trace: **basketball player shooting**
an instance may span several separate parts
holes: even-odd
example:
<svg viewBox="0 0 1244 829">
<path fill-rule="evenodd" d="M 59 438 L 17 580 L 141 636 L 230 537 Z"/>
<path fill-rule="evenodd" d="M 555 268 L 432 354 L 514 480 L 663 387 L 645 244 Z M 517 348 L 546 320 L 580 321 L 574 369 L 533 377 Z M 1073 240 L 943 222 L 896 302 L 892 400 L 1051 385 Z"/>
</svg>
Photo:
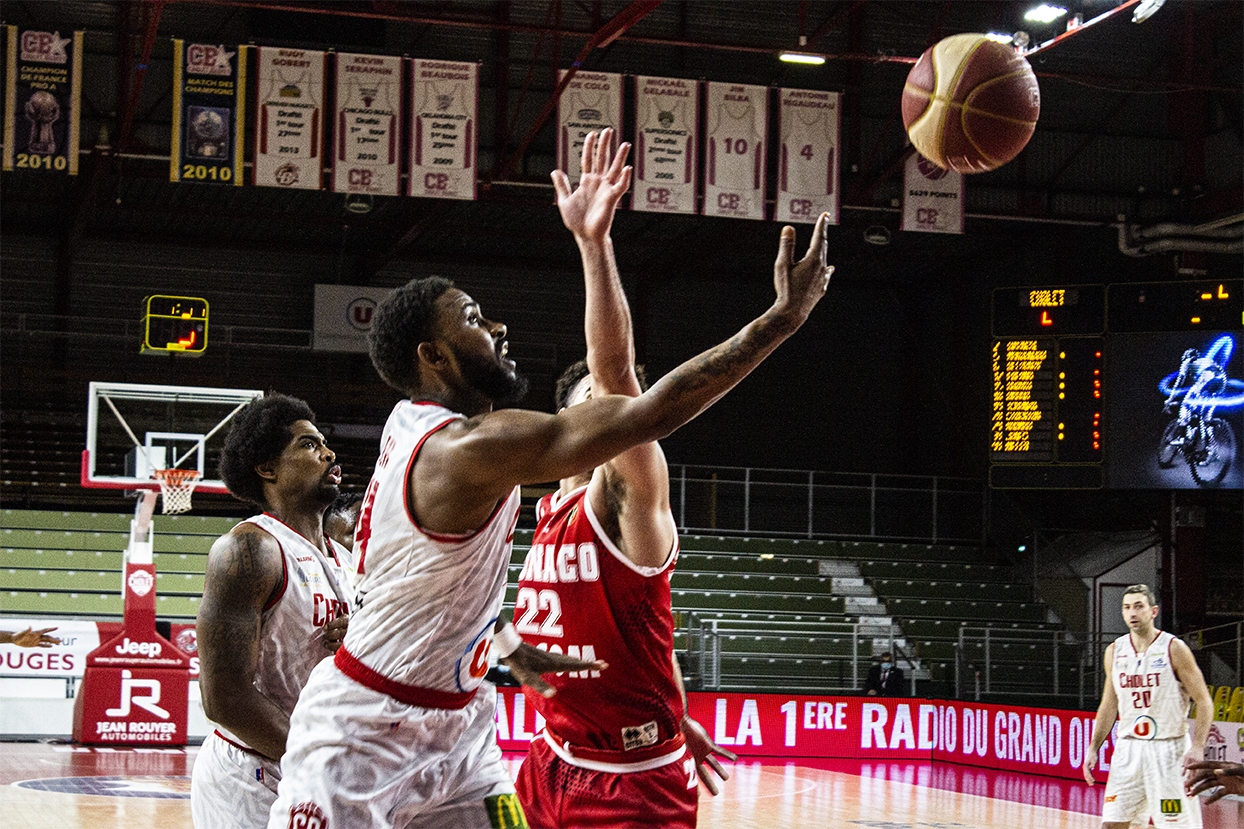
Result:
<svg viewBox="0 0 1244 829">
<path fill-rule="evenodd" d="M 1155 596 L 1147 585 L 1139 584 L 1126 587 L 1121 611 L 1130 631 L 1107 647 L 1103 661 L 1107 677 L 1092 736 L 1082 767 L 1085 780 L 1091 785 L 1101 746 L 1117 721 L 1119 727 L 1107 785 L 1102 818 L 1103 829 L 1125 829 L 1134 824 L 1148 824 L 1150 817 L 1156 825 L 1199 829 L 1202 825 L 1200 801 L 1185 792 L 1184 776 L 1193 764 L 1203 759 L 1214 707 L 1202 674 L 1188 646 L 1172 634 L 1156 630 L 1154 622 L 1158 612 Z M 1188 736 L 1187 719 L 1190 698 L 1197 704 L 1194 735 Z"/>
<path fill-rule="evenodd" d="M 532 546 L 520 579 L 515 615 L 527 640 L 551 651 L 590 654 L 607 662 L 610 670 L 569 673 L 549 679 L 558 694 L 547 698 L 526 690 L 528 700 L 546 719 L 546 728 L 534 741 L 515 784 L 531 826 L 659 825 L 665 827 L 695 827 L 697 811 L 697 774 L 714 795 L 719 790 L 705 762 L 724 780 L 729 776 L 712 753 L 735 759 L 733 754 L 717 746 L 687 714 L 681 678 L 674 655 L 669 579 L 677 558 L 678 538 L 669 500 L 668 468 L 660 445 L 653 441 L 632 448 L 587 473 L 562 479 L 558 491 L 540 500 Z M 556 385 L 559 411 L 608 393 L 637 397 L 643 392 L 636 370 L 631 318 L 616 266 L 610 230 L 617 204 L 629 187 L 632 168 L 623 166 L 630 146 L 623 143 L 611 160 L 612 130 L 586 135 L 578 187 L 572 191 L 564 171 L 552 173 L 559 209 L 581 252 L 585 277 L 587 358 L 570 366 Z"/>
<path fill-rule="evenodd" d="M 629 449 L 665 437 L 734 387 L 804 323 L 828 286 L 823 218 L 804 258 L 794 261 L 795 229 L 783 228 L 774 274 L 775 302 L 733 337 L 678 366 L 641 396 L 600 395 L 554 415 L 502 407 L 520 399 L 527 384 L 508 355 L 505 325 L 487 319 L 477 301 L 441 277 L 417 279 L 396 290 L 378 307 L 370 337 L 372 361 L 383 379 L 407 397 L 396 405 L 382 433 L 379 459 L 364 500 L 356 535 L 356 605 L 343 647 L 314 670 L 293 715 L 278 797 L 269 816 L 269 829 L 316 824 L 345 827 L 450 826 L 467 829 L 526 823 L 496 742 L 494 692 L 479 693 L 502 600 L 521 485 L 582 475 Z"/>
</svg>

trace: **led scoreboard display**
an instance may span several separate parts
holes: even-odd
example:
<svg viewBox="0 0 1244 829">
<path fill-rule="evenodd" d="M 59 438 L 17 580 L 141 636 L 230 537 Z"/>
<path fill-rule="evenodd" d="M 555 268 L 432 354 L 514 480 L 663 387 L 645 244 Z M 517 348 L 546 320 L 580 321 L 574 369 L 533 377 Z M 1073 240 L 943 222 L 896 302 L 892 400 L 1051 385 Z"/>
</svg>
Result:
<svg viewBox="0 0 1244 829">
<path fill-rule="evenodd" d="M 1200 280 L 1102 285 L 1011 287 L 994 289 L 992 307 L 990 485 L 996 488 L 1123 488 L 1240 486 L 1236 433 L 1244 440 L 1240 411 L 1244 406 L 1244 380 L 1232 355 L 1237 343 L 1244 346 L 1244 280 Z M 1163 449 L 1170 423 L 1198 416 L 1202 409 L 1215 434 L 1213 445 L 1199 454 Z"/>
<path fill-rule="evenodd" d="M 146 298 L 144 307 L 142 352 L 168 352 L 192 355 L 200 355 L 206 351 L 209 303 L 203 298 L 155 295 Z"/>
</svg>

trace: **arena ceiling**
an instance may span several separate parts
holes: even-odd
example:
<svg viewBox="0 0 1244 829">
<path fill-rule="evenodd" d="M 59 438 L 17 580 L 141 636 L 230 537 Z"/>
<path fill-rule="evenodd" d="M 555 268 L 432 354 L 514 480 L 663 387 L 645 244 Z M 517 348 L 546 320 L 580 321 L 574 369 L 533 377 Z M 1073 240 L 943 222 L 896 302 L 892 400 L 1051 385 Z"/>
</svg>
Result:
<svg viewBox="0 0 1244 829">
<path fill-rule="evenodd" d="M 897 230 L 902 161 L 908 151 L 898 109 L 906 72 L 924 49 L 951 33 L 1026 30 L 1032 44 L 1052 43 L 1030 57 L 1042 88 L 1042 111 L 1035 138 L 1017 160 L 994 172 L 970 177 L 967 193 L 968 220 L 1004 236 L 1008 222 L 1186 224 L 1238 221 L 1243 200 L 1244 5 L 1236 0 L 1168 0 L 1143 23 L 1132 23 L 1138 0 L 1063 0 L 1069 16 L 1047 25 L 1022 19 L 1034 2 L 839 1 L 621 0 L 299 2 L 232 0 L 105 2 L 7 0 L 1 9 L 6 25 L 86 31 L 82 173 L 73 178 L 18 171 L 3 174 L 3 232 L 56 237 L 65 273 L 84 240 L 105 237 L 318 250 L 349 259 L 353 280 L 366 281 L 394 260 L 535 261 L 555 246 L 563 259 L 574 254 L 552 209 L 548 173 L 555 164 L 551 108 L 556 70 L 577 63 L 582 69 L 842 91 L 844 96 L 843 234 L 879 224 Z M 474 203 L 388 197 L 350 206 L 343 194 L 168 182 L 173 37 L 234 44 L 284 45 L 481 62 L 480 196 Z M 652 263 L 674 264 L 673 251 L 700 248 L 707 232 L 718 256 L 754 242 L 771 249 L 772 224 L 636 213 L 618 220 L 621 235 L 641 241 Z M 778 51 L 796 48 L 826 56 L 823 67 L 795 66 L 778 61 Z M 1099 23 L 1062 37 L 1071 16 Z"/>
</svg>

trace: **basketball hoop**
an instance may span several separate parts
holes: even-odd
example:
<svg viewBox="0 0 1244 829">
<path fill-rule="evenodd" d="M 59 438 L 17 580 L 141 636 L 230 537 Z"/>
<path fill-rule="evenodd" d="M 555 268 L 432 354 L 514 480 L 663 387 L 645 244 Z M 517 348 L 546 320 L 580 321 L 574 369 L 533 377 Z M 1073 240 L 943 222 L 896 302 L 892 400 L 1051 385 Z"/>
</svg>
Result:
<svg viewBox="0 0 1244 829">
<path fill-rule="evenodd" d="M 200 474 L 196 469 L 182 469 L 174 468 L 158 469 L 151 471 L 159 484 L 162 497 L 162 513 L 167 515 L 183 513 L 191 510 L 192 494 Z"/>
</svg>

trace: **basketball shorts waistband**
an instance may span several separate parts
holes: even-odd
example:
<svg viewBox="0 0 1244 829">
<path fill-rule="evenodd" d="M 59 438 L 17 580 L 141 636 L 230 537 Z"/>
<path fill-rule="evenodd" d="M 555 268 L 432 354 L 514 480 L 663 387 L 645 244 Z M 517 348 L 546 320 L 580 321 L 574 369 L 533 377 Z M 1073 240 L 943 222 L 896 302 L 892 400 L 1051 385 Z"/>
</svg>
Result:
<svg viewBox="0 0 1244 829">
<path fill-rule="evenodd" d="M 558 757 L 570 765 L 590 770 L 615 773 L 633 773 L 660 768 L 680 760 L 686 753 L 685 741 L 681 734 L 657 745 L 633 751 L 619 751 L 595 749 L 570 745 L 561 741 L 546 729 L 540 735 Z"/>
<path fill-rule="evenodd" d="M 389 696 L 397 701 L 414 706 L 433 709 L 454 710 L 465 708 L 476 695 L 478 688 L 462 693 L 449 692 L 401 683 L 386 677 L 363 663 L 347 651 L 344 647 L 339 647 L 334 657 L 334 664 L 343 674 L 370 689 Z"/>
</svg>

